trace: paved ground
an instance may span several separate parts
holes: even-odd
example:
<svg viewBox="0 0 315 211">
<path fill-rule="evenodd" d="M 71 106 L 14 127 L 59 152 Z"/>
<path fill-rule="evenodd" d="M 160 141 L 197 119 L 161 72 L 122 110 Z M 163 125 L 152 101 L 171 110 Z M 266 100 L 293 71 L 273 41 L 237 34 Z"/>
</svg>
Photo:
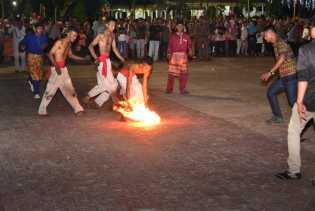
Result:
<svg viewBox="0 0 315 211">
<path fill-rule="evenodd" d="M 85 116 L 76 118 L 59 93 L 49 108 L 51 117 L 42 119 L 35 114 L 39 102 L 31 99 L 31 93 L 26 88 L 24 75 L 11 73 L 10 69 L 0 69 L 0 170 L 0 211 L 69 210 L 137 210 L 141 211 L 198 210 L 258 210 L 315 210 L 315 188 L 310 185 L 310 180 L 315 174 L 314 130 L 310 128 L 305 135 L 310 139 L 303 144 L 303 177 L 301 181 L 286 182 L 275 179 L 272 175 L 286 167 L 286 124 L 268 126 L 263 122 L 271 114 L 264 95 L 266 87 L 261 85 L 257 78 L 261 72 L 270 66 L 272 62 L 271 58 L 247 59 L 238 60 L 221 58 L 205 63 L 192 63 L 191 68 L 191 76 L 189 84 L 191 96 L 164 95 L 166 64 L 157 64 L 150 84 L 154 109 L 162 116 L 162 125 L 150 128 L 143 128 L 130 123 L 120 122 L 117 114 L 110 111 L 110 104 L 106 105 L 102 110 L 88 110 Z M 72 68 L 73 80 L 81 97 L 95 83 L 93 67 L 77 66 Z M 280 99 L 287 120 L 289 117 L 289 109 L 286 104 L 285 97 L 281 95 Z"/>
</svg>

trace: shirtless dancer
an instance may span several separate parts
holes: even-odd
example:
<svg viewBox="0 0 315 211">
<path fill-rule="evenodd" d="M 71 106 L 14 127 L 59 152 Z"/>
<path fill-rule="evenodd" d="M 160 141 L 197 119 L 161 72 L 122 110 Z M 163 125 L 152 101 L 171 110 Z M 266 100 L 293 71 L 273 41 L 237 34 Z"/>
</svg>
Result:
<svg viewBox="0 0 315 211">
<path fill-rule="evenodd" d="M 93 100 L 96 104 L 96 108 L 100 108 L 109 98 L 117 89 L 118 84 L 113 75 L 112 71 L 111 62 L 109 56 L 112 48 L 117 57 L 123 62 L 125 61 L 119 52 L 116 46 L 115 38 L 115 34 L 113 32 L 116 26 L 115 20 L 108 20 L 106 24 L 106 30 L 98 35 L 89 46 L 90 53 L 95 60 L 95 63 L 98 64 L 97 81 L 97 85 L 92 89 L 91 89 L 86 97 L 84 97 L 83 102 L 88 105 L 91 102 L 92 98 L 97 97 Z M 94 48 L 94 47 L 98 45 L 100 54 L 98 58 L 96 54 Z"/>
<path fill-rule="evenodd" d="M 81 60 L 85 61 L 85 58 L 79 57 L 73 54 L 71 50 L 71 44 L 76 40 L 78 33 L 73 29 L 69 29 L 65 38 L 60 39 L 56 42 L 52 48 L 49 53 L 49 59 L 53 65 L 51 68 L 51 72 L 45 92 L 38 110 L 38 115 L 47 115 L 47 107 L 59 88 L 63 95 L 72 107 L 76 115 L 81 115 L 84 110 L 80 104 L 78 100 L 77 95 L 74 88 L 66 66 L 65 65 L 65 61 L 68 56 L 73 59 L 77 60 Z"/>
<path fill-rule="evenodd" d="M 151 57 L 146 57 L 144 60 L 137 64 L 132 64 L 127 68 L 121 68 L 118 73 L 117 76 L 117 80 L 119 84 L 120 88 L 120 92 L 119 94 L 123 96 L 126 100 L 132 99 L 136 99 L 139 102 L 144 102 L 147 107 L 148 103 L 148 81 L 152 71 L 152 65 L 153 61 Z M 141 85 L 141 83 L 137 77 L 138 75 L 142 75 L 143 77 L 143 82 Z"/>
</svg>

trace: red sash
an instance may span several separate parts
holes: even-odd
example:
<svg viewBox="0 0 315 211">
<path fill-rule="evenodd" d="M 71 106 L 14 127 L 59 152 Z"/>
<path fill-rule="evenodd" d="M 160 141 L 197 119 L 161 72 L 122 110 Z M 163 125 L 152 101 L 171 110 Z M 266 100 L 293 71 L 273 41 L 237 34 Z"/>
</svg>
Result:
<svg viewBox="0 0 315 211">
<path fill-rule="evenodd" d="M 120 70 L 120 73 L 126 77 L 127 79 L 129 75 L 129 70 L 126 68 L 124 68 Z"/>
<path fill-rule="evenodd" d="M 102 74 L 105 78 L 107 75 L 107 60 L 109 57 L 109 55 L 105 53 L 103 54 L 101 54 L 98 58 L 99 62 L 102 62 L 103 63 L 102 70 Z"/>
<path fill-rule="evenodd" d="M 66 62 L 64 61 L 56 61 L 55 63 L 56 67 L 58 67 L 60 69 L 64 68 L 66 66 Z"/>
</svg>

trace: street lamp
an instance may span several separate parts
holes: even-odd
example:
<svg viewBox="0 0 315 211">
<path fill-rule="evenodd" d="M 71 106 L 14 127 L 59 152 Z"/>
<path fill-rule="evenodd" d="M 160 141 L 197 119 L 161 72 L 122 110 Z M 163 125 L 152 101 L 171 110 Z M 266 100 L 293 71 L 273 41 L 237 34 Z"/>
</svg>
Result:
<svg viewBox="0 0 315 211">
<path fill-rule="evenodd" d="M 12 1 L 12 5 L 15 7 L 17 7 L 17 1 L 13 0 L 15 1 Z"/>
</svg>

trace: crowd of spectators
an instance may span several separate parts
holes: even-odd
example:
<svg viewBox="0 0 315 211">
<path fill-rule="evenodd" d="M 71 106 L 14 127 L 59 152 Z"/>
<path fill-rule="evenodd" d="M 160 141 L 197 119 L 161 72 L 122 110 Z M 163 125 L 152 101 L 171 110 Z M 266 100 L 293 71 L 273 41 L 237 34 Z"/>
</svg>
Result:
<svg viewBox="0 0 315 211">
<path fill-rule="evenodd" d="M 283 19 L 257 18 L 249 20 L 245 18 L 225 17 L 214 19 L 210 19 L 206 17 L 194 18 L 183 20 L 186 26 L 185 30 L 190 36 L 192 40 L 193 59 L 206 60 L 214 56 L 262 56 L 272 54 L 272 47 L 265 42 L 263 38 L 263 30 L 265 26 L 273 25 L 282 39 L 289 43 L 296 54 L 299 47 L 310 40 L 309 23 L 308 19 Z M 73 51 L 80 56 L 88 56 L 88 45 L 98 33 L 104 31 L 104 18 L 100 18 L 96 20 L 89 20 L 81 22 L 74 18 L 69 18 L 65 20 L 51 21 L 38 16 L 33 16 L 30 18 L 0 19 L 0 63 L 8 63 L 18 59 L 14 48 L 25 36 L 33 31 L 33 25 L 39 21 L 44 24 L 45 32 L 50 41 L 51 46 L 57 38 L 63 37 L 63 33 L 69 27 L 75 27 L 79 32 L 78 39 L 73 46 Z M 147 55 L 151 56 L 155 61 L 166 59 L 168 42 L 170 34 L 175 30 L 176 20 L 169 20 L 160 18 L 154 19 L 148 18 L 144 19 L 121 19 L 117 20 L 116 36 L 118 49 L 125 58 L 131 59 L 142 58 Z"/>
</svg>

